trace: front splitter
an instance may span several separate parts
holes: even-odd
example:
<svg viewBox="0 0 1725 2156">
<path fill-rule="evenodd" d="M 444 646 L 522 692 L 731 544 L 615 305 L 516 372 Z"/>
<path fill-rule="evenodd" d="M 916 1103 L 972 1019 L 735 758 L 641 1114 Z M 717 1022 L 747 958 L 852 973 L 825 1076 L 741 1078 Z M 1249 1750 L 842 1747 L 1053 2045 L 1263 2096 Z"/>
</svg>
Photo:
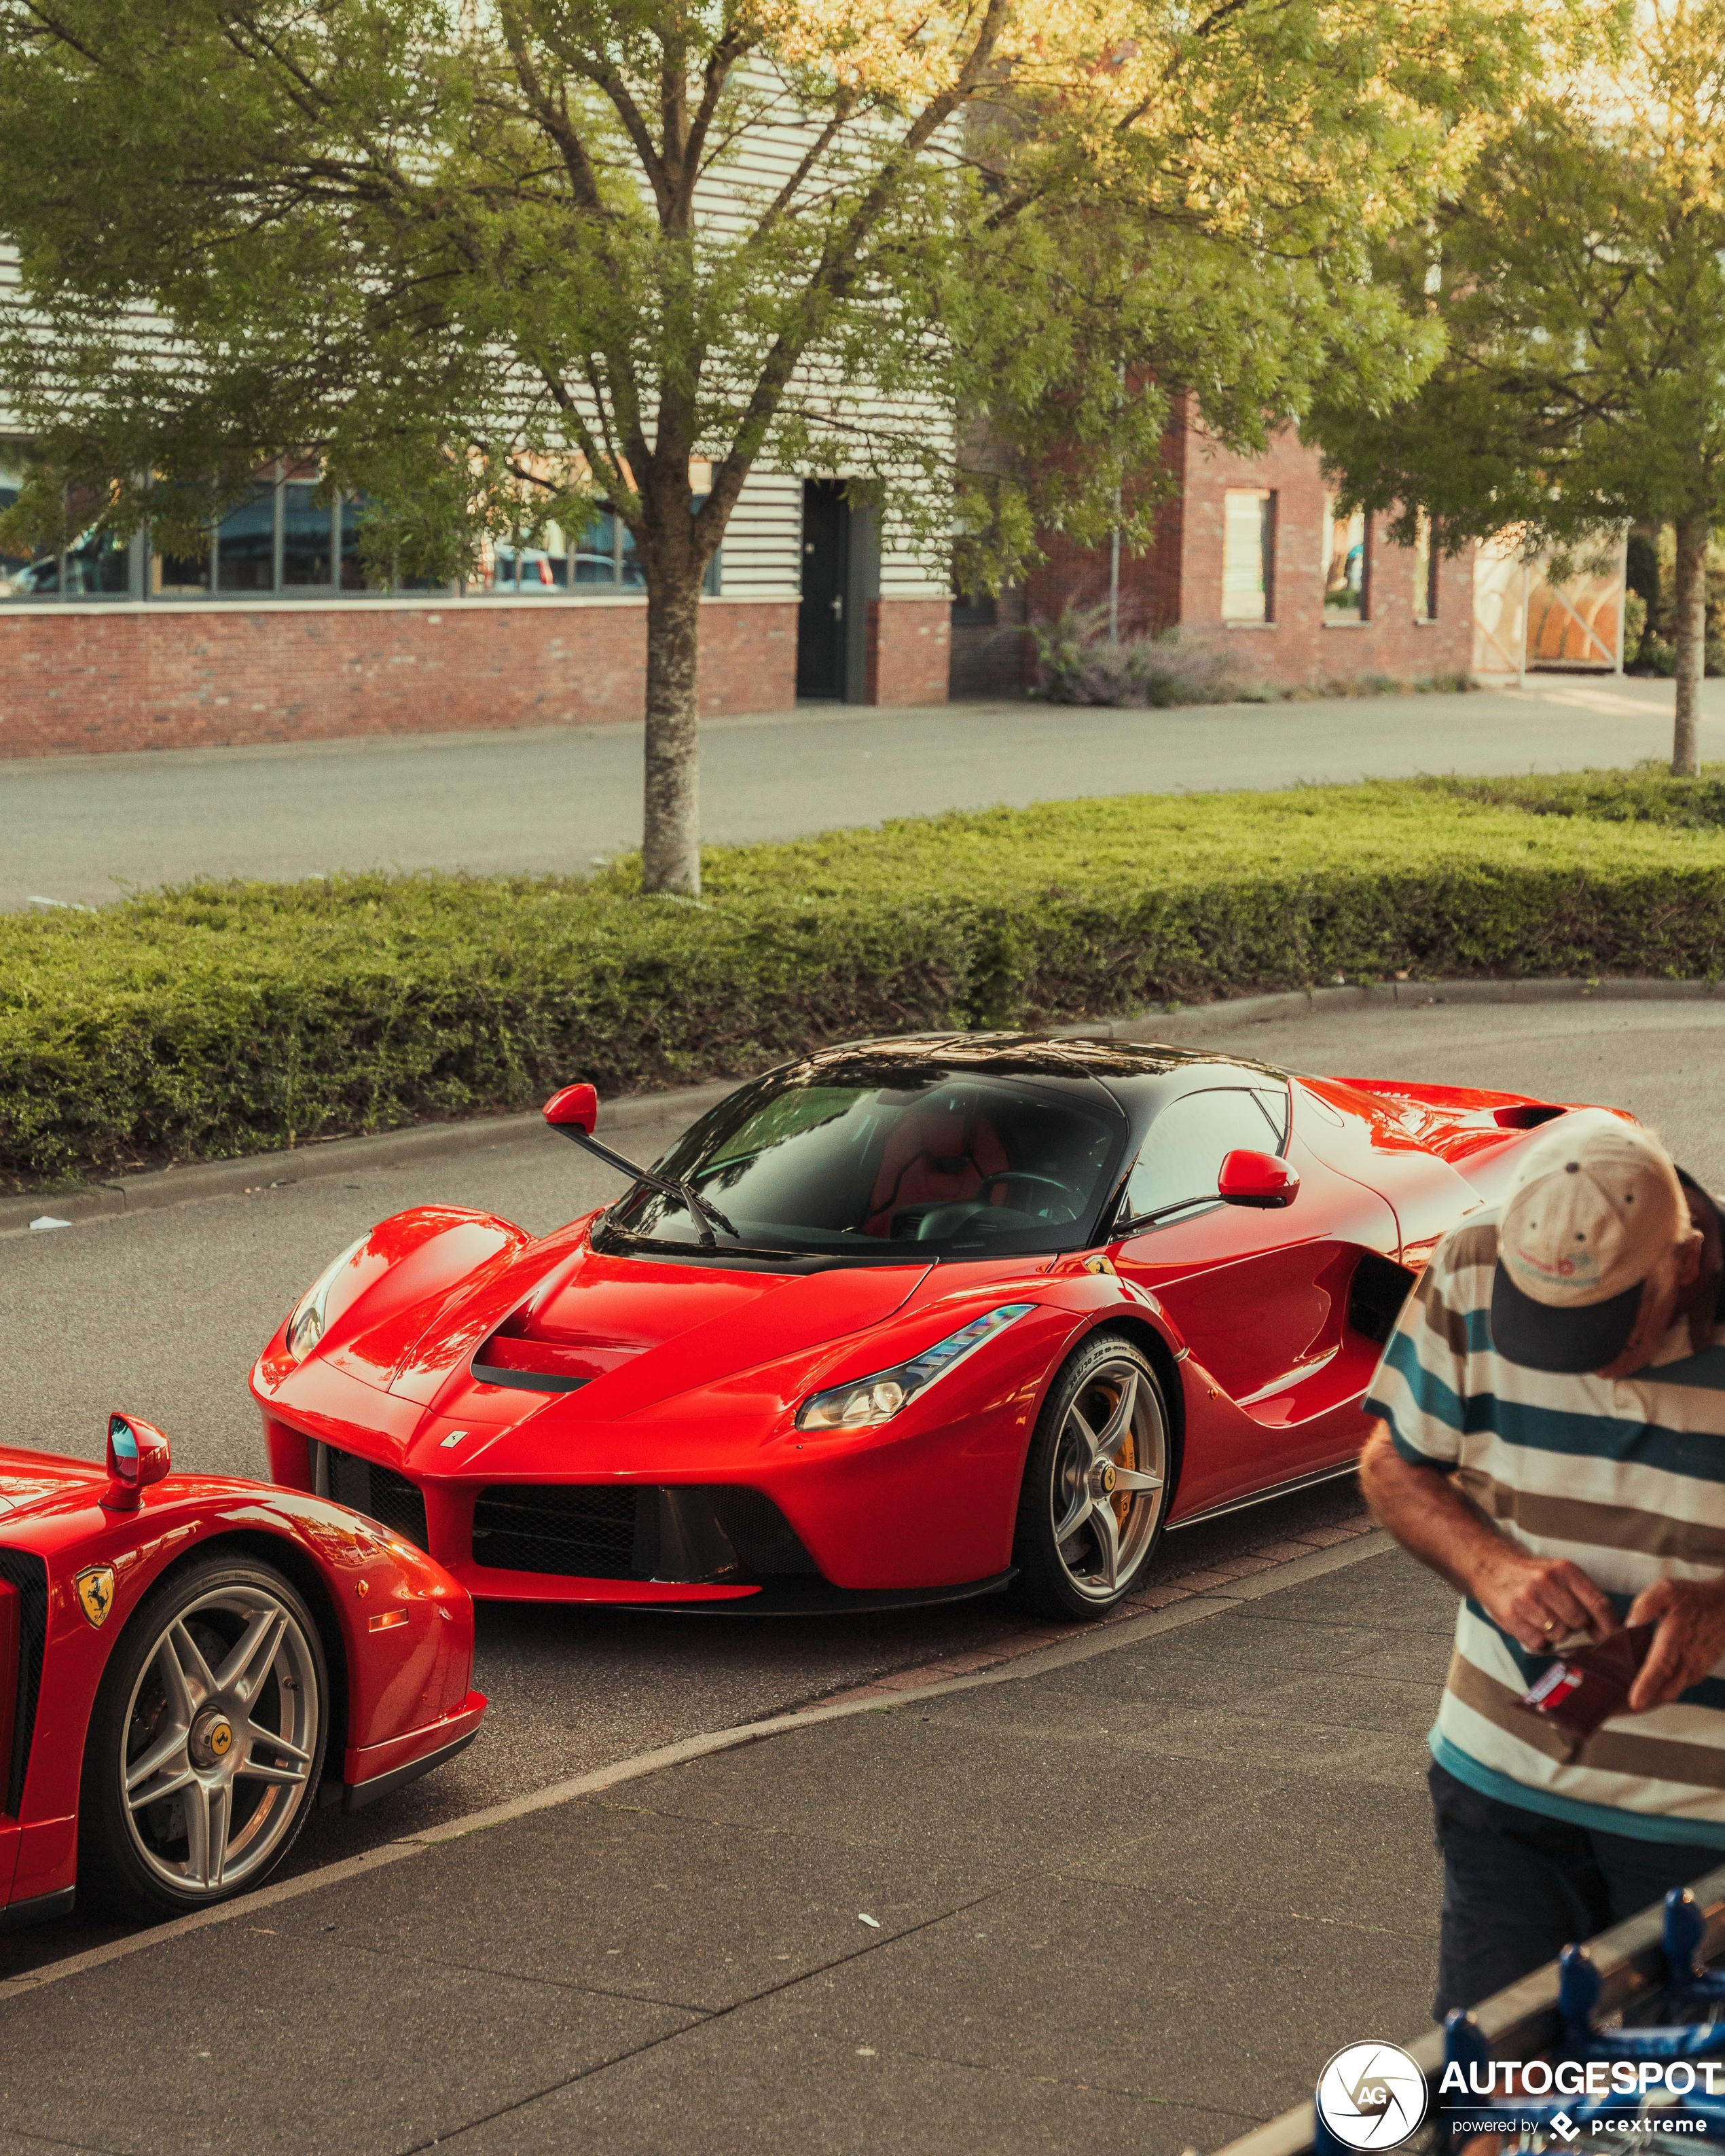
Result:
<svg viewBox="0 0 1725 2156">
<path fill-rule="evenodd" d="M 655 1601 L 621 1604 L 642 1613 L 710 1617 L 784 1617 L 850 1614 L 932 1607 L 977 1599 L 1003 1591 L 1016 1576 L 1016 1567 L 982 1580 L 935 1587 L 855 1590 L 841 1589 L 821 1579 L 783 1578 L 765 1584 L 756 1593 L 726 1600 Z"/>
</svg>

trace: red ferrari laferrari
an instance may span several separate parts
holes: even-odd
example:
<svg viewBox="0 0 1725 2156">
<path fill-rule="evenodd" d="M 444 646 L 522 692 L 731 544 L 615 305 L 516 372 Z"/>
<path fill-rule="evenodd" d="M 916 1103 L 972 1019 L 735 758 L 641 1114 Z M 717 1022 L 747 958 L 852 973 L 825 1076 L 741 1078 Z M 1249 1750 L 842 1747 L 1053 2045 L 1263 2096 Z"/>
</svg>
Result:
<svg viewBox="0 0 1725 2156">
<path fill-rule="evenodd" d="M 149 1424 L 118 1414 L 110 1419 L 107 1467 L 0 1446 L 0 1928 L 68 1912 L 80 1892 L 134 1913 L 187 1913 L 259 1885 L 287 1854 L 319 1799 L 352 1810 L 441 1764 L 473 1739 L 487 1703 L 470 1686 L 474 1637 L 471 1599 L 431 1559 L 347 1509 L 241 1479 L 172 1473 L 167 1440 Z"/>
<path fill-rule="evenodd" d="M 936 1602 L 1006 1589 L 1047 1614 L 1097 1615 L 1142 1583 L 1162 1532 L 1350 1470 L 1364 1434 L 1360 1399 L 1409 1282 L 1442 1232 L 1497 1196 L 1527 1133 L 1565 1109 L 1510 1094 L 1309 1078 L 1227 1055 L 1011 1034 L 865 1042 L 807 1055 L 744 1086 L 701 1117 L 650 1171 L 598 1143 L 593 1089 L 571 1086 L 547 1104 L 549 1120 L 623 1173 L 619 1201 L 540 1239 L 487 1214 L 424 1206 L 389 1219 L 338 1256 L 292 1310 L 253 1371 L 275 1476 L 357 1507 L 435 1554 L 476 1596 L 794 1613 Z"/>
</svg>

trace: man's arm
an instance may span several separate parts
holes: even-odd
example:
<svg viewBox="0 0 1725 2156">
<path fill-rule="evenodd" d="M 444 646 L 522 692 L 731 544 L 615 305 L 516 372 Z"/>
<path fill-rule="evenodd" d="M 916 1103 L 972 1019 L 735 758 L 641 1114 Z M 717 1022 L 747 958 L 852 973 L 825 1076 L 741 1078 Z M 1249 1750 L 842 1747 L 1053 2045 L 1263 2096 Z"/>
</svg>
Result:
<svg viewBox="0 0 1725 2156">
<path fill-rule="evenodd" d="M 1528 1650 L 1549 1652 L 1556 1640 L 1582 1631 L 1599 1640 L 1620 1629 L 1607 1597 L 1579 1568 L 1567 1560 L 1541 1558 L 1520 1551 L 1499 1533 L 1445 1473 L 1435 1467 L 1414 1465 L 1397 1450 L 1385 1423 L 1376 1421 L 1362 1456 L 1360 1481 L 1377 1522 L 1415 1557 L 1484 1608 L 1491 1618 Z"/>
</svg>

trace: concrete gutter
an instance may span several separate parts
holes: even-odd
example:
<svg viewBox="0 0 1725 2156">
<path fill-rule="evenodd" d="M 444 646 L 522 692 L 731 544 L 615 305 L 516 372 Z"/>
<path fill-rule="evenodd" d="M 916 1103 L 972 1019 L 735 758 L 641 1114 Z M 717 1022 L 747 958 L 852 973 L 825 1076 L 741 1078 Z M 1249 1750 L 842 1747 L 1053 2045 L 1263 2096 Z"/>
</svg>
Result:
<svg viewBox="0 0 1725 2156">
<path fill-rule="evenodd" d="M 295 1149 L 182 1166 L 67 1188 L 0 1197 L 0 1236 L 28 1231 L 31 1220 L 45 1215 L 71 1224 L 352 1173 L 464 1157 L 546 1134 L 537 1112 L 411 1127 L 374 1136 L 327 1141 Z M 1134 1016 L 1102 1019 L 1055 1029 L 1060 1037 L 1142 1042 L 1168 1039 L 1200 1040 L 1246 1025 L 1321 1016 L 1342 1016 L 1371 1008 L 1544 1003 L 1583 1000 L 1692 1001 L 1725 998 L 1725 982 L 1632 978 L 1595 980 L 1558 978 L 1381 982 L 1268 993 L 1192 1006 L 1161 1005 Z M 685 1088 L 629 1096 L 604 1104 L 600 1127 L 619 1134 L 673 1111 L 692 1117 L 725 1096 L 742 1081 L 732 1079 Z"/>
</svg>

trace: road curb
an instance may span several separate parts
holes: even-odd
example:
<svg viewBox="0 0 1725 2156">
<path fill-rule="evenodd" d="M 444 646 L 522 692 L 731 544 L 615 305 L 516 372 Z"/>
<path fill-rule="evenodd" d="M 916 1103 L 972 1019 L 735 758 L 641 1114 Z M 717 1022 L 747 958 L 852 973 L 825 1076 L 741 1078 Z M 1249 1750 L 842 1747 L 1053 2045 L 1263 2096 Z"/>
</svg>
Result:
<svg viewBox="0 0 1725 2156">
<path fill-rule="evenodd" d="M 381 1168 L 405 1168 L 549 1136 L 537 1112 L 420 1126 L 373 1136 L 333 1140 L 288 1151 L 190 1164 L 59 1191 L 39 1191 L 0 1198 L 0 1236 L 29 1231 L 31 1220 L 45 1215 L 69 1225 Z M 1695 1001 L 1725 998 L 1725 982 L 1629 977 L 1599 979 L 1551 978 L 1369 982 L 1268 993 L 1195 1005 L 1165 1004 L 1132 1016 L 1098 1019 L 1053 1029 L 1062 1038 L 1142 1042 L 1178 1035 L 1198 1040 L 1244 1026 L 1380 1008 L 1597 1001 Z M 672 1111 L 696 1114 L 724 1097 L 741 1080 L 731 1079 L 620 1098 L 603 1105 L 600 1127 L 620 1133 Z"/>
<path fill-rule="evenodd" d="M 1312 1551 L 1230 1584 L 1207 1589 L 1173 1607 L 1106 1621 L 991 1669 L 930 1684 L 887 1699 L 846 1695 L 723 1730 L 699 1734 L 563 1780 L 244 1895 L 214 1908 L 173 1920 L 0 1981 L 0 2005 L 53 1984 L 171 1943 L 183 1934 L 251 1916 L 380 1866 L 412 1858 L 449 1843 L 701 1758 L 819 1725 L 1044 1674 L 1209 1618 L 1387 1552 L 1395 1547 L 1386 1532 L 1368 1528 L 1332 1547 Z"/>
</svg>

